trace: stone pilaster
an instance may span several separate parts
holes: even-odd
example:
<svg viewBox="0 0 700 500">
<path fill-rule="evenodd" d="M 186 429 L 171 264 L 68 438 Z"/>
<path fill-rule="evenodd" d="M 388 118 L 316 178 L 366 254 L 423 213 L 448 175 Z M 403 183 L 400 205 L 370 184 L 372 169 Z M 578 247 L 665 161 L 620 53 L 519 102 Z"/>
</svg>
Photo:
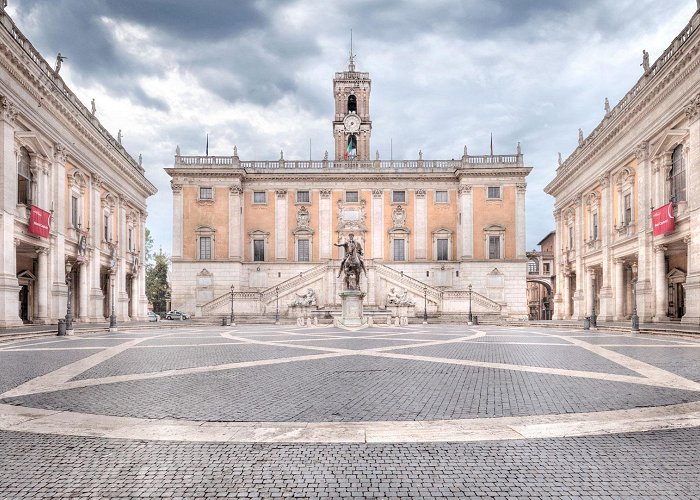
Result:
<svg viewBox="0 0 700 500">
<path fill-rule="evenodd" d="M 78 284 L 79 314 L 79 318 L 75 318 L 81 322 L 89 322 L 88 303 L 88 299 L 89 289 L 88 285 L 89 277 L 89 266 L 87 262 L 83 262 L 79 267 L 78 271 L 79 275 Z"/>
<path fill-rule="evenodd" d="M 638 268 L 636 294 L 637 292 L 637 313 L 641 323 L 649 322 L 654 314 L 653 291 L 651 283 L 652 263 L 651 215 L 650 211 L 651 197 L 651 167 L 649 159 L 649 143 L 644 141 L 634 150 L 638 165 L 636 175 L 638 200 L 636 218 L 638 233 L 637 238 Z"/>
<path fill-rule="evenodd" d="M 101 193 L 102 179 L 97 175 L 93 175 L 91 181 L 91 188 L 89 192 L 89 206 L 90 232 L 88 239 L 91 252 L 88 253 L 90 261 L 88 269 L 90 273 L 89 286 L 90 287 L 88 313 L 90 322 L 105 321 L 103 306 L 104 295 L 101 286 L 101 264 L 100 260 L 102 245 L 102 227 L 103 207 L 101 197 Z"/>
<path fill-rule="evenodd" d="M 183 202 L 182 185 L 171 181 L 171 185 L 173 194 L 173 228 L 172 245 L 173 259 L 178 259 L 182 258 L 183 254 Z"/>
<path fill-rule="evenodd" d="M 473 210 L 472 185 L 461 185 L 459 188 L 459 207 L 461 220 L 459 226 L 459 253 L 462 260 L 473 259 Z"/>
<path fill-rule="evenodd" d="M 573 294 L 574 305 L 574 309 L 573 313 L 574 319 L 583 319 L 584 313 L 584 304 L 583 287 L 584 277 L 583 256 L 584 250 L 583 235 L 584 229 L 583 222 L 584 202 L 582 196 L 577 196 L 575 204 L 575 239 L 576 261 L 576 275 L 575 290 Z"/>
<path fill-rule="evenodd" d="M 612 270 L 612 257 L 610 247 L 612 243 L 612 233 L 614 223 L 612 197 L 610 186 L 610 175 L 606 173 L 599 178 L 599 182 L 601 186 L 601 201 L 600 217 L 602 244 L 602 279 L 600 293 L 600 309 L 598 317 L 599 321 L 608 321 L 612 319 L 614 309 L 612 299 L 613 295 L 611 282 Z"/>
<path fill-rule="evenodd" d="M 682 323 L 697 325 L 700 324 L 700 236 L 700 185 L 700 93 L 691 100 L 686 109 L 686 115 L 688 119 L 689 137 L 689 147 L 688 164 L 686 168 L 686 183 L 688 206 L 688 211 L 690 215 L 690 227 L 689 234 L 696 235 L 687 242 L 688 269 L 685 286 L 686 299 L 685 306 L 685 314 L 682 319 Z"/>
<path fill-rule="evenodd" d="M 416 189 L 415 194 L 414 225 L 414 243 L 415 247 L 414 254 L 416 260 L 423 260 L 427 259 L 427 216 L 426 193 L 425 189 Z"/>
<path fill-rule="evenodd" d="M 241 200 L 242 196 L 241 186 L 235 185 L 229 187 L 229 240 L 228 244 L 229 252 L 229 260 L 237 261 L 241 261 L 243 256 L 242 226 L 242 204 Z"/>
<path fill-rule="evenodd" d="M 526 232 L 526 183 L 518 183 L 516 186 L 515 209 L 515 227 L 516 259 L 526 259 L 526 240 L 525 236 Z"/>
<path fill-rule="evenodd" d="M 618 258 L 614 260 L 615 280 L 614 284 L 615 290 L 614 294 L 615 306 L 615 310 L 613 319 L 617 321 L 623 320 L 625 316 L 625 303 L 626 299 L 624 281 L 625 268 L 624 270 L 625 263 L 624 259 Z"/>
<path fill-rule="evenodd" d="M 371 217 L 372 225 L 372 251 L 371 258 L 378 260 L 384 260 L 384 193 L 382 189 L 373 189 L 372 192 Z"/>
<path fill-rule="evenodd" d="M 655 302 L 654 321 L 665 321 L 667 317 L 667 286 L 665 254 L 667 247 L 662 245 L 659 245 L 654 248 L 655 252 L 655 263 L 654 267 L 655 277 Z"/>
<path fill-rule="evenodd" d="M 558 320 L 562 320 L 564 315 L 563 306 L 564 275 L 563 270 L 564 265 L 562 261 L 562 240 L 563 230 L 561 222 L 562 218 L 560 209 L 554 212 L 555 226 L 554 264 L 555 284 L 556 288 L 554 296 L 554 304 L 553 319 Z"/>
<path fill-rule="evenodd" d="M 275 216 L 275 259 L 278 261 L 284 261 L 288 260 L 288 209 L 287 190 L 281 189 L 276 191 Z"/>
<path fill-rule="evenodd" d="M 49 298 L 48 293 L 49 289 L 48 250 L 47 248 L 42 247 L 36 249 L 37 257 L 37 290 L 35 295 L 37 303 L 37 316 L 34 322 L 43 324 L 48 323 L 48 304 Z"/>
<path fill-rule="evenodd" d="M 322 260 L 327 260 L 332 258 L 332 245 L 331 230 L 332 222 L 331 197 L 332 189 L 321 189 L 319 193 L 319 258 Z"/>
</svg>

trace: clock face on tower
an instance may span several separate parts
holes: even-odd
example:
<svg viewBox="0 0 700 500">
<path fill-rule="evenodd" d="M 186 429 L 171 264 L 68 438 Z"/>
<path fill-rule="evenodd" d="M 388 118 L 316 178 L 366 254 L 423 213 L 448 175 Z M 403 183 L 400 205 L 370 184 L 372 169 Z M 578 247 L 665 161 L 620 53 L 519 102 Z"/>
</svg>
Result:
<svg viewBox="0 0 700 500">
<path fill-rule="evenodd" d="M 346 116 L 344 120 L 345 131 L 354 133 L 359 131 L 360 127 L 361 120 L 358 116 L 354 114 L 349 114 L 351 115 Z"/>
</svg>

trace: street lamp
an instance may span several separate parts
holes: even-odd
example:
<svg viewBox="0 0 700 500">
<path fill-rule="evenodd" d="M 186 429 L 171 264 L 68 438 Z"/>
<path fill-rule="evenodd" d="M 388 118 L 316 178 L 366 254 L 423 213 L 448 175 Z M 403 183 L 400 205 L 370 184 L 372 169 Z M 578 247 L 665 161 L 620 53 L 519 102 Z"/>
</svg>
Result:
<svg viewBox="0 0 700 500">
<path fill-rule="evenodd" d="M 469 326 L 473 325 L 472 306 L 472 284 L 468 284 L 469 303 L 468 324 Z"/>
<path fill-rule="evenodd" d="M 117 331 L 117 318 L 115 312 L 115 295 L 114 288 L 115 273 L 110 273 L 111 289 L 111 310 L 109 332 L 113 332 Z"/>
<path fill-rule="evenodd" d="M 231 285 L 231 303 L 230 320 L 230 324 L 231 326 L 235 326 L 234 307 L 234 285 Z"/>
<path fill-rule="evenodd" d="M 276 305 L 275 324 L 278 325 L 279 323 L 279 287 L 275 287 L 276 297 Z"/>
<path fill-rule="evenodd" d="M 427 313 L 427 288 L 428 287 L 424 286 L 424 309 L 423 320 L 423 324 L 427 324 L 428 320 Z"/>
<path fill-rule="evenodd" d="M 631 321 L 631 332 L 635 333 L 639 333 L 639 318 L 637 312 L 637 284 L 638 280 L 637 271 L 637 265 L 636 263 L 632 265 L 633 279 L 632 283 L 633 289 L 633 307 Z"/>
</svg>

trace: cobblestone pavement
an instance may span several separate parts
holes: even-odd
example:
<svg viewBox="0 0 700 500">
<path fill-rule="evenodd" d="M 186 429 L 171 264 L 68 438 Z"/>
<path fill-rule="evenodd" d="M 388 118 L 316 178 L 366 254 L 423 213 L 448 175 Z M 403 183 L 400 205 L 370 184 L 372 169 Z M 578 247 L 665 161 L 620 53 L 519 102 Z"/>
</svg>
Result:
<svg viewBox="0 0 700 500">
<path fill-rule="evenodd" d="M 0 498 L 269 497 L 383 497 L 460 498 L 619 497 L 700 498 L 700 341 L 687 338 L 616 334 L 550 329 L 413 325 L 348 331 L 336 329 L 259 326 L 182 328 L 68 338 L 46 338 L 0 344 Z"/>
</svg>

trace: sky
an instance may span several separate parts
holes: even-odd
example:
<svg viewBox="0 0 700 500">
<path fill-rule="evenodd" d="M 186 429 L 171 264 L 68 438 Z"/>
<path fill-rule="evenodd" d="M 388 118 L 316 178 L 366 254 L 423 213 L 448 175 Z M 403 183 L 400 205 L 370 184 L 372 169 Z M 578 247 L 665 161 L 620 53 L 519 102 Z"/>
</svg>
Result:
<svg viewBox="0 0 700 500">
<path fill-rule="evenodd" d="M 157 247 L 171 254 L 172 216 L 170 179 L 163 169 L 173 165 L 176 145 L 184 155 L 204 154 L 208 133 L 210 155 L 231 155 L 235 144 L 242 160 L 276 160 L 283 149 L 285 159 L 308 159 L 310 139 L 313 158 L 322 159 L 325 150 L 333 151 L 332 123 L 333 115 L 332 77 L 347 68 L 351 28 L 357 71 L 369 72 L 372 80 L 370 111 L 373 123 L 371 149 L 388 159 L 392 143 L 394 159 L 417 159 L 419 149 L 427 160 L 459 158 L 466 144 L 470 154 L 487 154 L 492 133 L 495 154 L 513 154 L 520 141 L 526 165 L 534 168 L 527 179 L 527 249 L 533 249 L 553 228 L 553 199 L 542 190 L 555 175 L 558 151 L 566 158 L 576 147 L 579 127 L 587 134 L 603 119 L 606 96 L 613 107 L 642 75 L 642 50 L 648 50 L 652 64 L 687 23 L 697 7 L 694 0 L 392 0 L 357 0 L 351 3 L 326 0 L 9 0 L 7 13 L 51 65 L 59 51 L 66 57 L 60 75 L 88 108 L 94 97 L 100 122 L 115 136 L 122 129 L 122 143 L 135 159 L 142 153 L 146 176 L 160 191 L 148 200 L 149 226 Z"/>
</svg>

